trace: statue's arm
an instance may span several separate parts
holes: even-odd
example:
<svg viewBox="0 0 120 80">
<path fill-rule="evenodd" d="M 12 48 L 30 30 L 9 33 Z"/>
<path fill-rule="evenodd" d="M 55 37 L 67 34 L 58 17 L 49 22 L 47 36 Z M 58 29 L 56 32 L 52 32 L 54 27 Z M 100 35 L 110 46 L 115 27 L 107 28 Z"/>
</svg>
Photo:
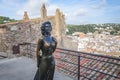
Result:
<svg viewBox="0 0 120 80">
<path fill-rule="evenodd" d="M 39 67 L 40 61 L 40 55 L 41 53 L 40 52 L 42 39 L 39 39 L 37 45 L 36 55 L 37 61 L 37 67 Z"/>
<path fill-rule="evenodd" d="M 54 52 L 57 46 L 57 39 L 53 37 L 53 41 L 55 42 L 55 46 L 53 50 L 53 52 Z"/>
</svg>

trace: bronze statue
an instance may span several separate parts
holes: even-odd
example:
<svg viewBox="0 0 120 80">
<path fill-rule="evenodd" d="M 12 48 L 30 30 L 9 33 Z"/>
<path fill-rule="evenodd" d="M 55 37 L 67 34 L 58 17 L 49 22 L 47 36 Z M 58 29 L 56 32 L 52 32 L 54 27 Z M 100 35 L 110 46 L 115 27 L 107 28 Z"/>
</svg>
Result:
<svg viewBox="0 0 120 80">
<path fill-rule="evenodd" d="M 46 22 L 44 22 L 41 27 L 41 32 L 43 36 L 38 40 L 37 49 L 36 55 L 37 57 L 37 65 L 39 72 L 39 77 L 38 75 L 39 79 L 40 80 L 53 80 L 55 67 L 55 62 L 53 54 L 54 50 L 55 51 L 57 44 L 57 42 L 55 38 L 51 36 L 52 27 L 50 22 L 48 21 Z"/>
</svg>

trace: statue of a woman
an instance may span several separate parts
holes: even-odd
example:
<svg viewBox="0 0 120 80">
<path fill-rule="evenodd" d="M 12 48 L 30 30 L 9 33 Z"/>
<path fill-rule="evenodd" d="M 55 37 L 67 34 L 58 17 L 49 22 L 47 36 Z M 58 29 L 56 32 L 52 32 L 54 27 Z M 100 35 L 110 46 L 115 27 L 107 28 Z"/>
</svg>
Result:
<svg viewBox="0 0 120 80">
<path fill-rule="evenodd" d="M 55 62 L 53 54 L 54 50 L 55 51 L 57 44 L 57 42 L 55 38 L 51 36 L 52 27 L 50 22 L 48 21 L 46 22 L 44 22 L 41 27 L 41 32 L 43 36 L 38 40 L 37 49 L 36 55 L 37 57 L 37 66 L 39 70 L 39 80 L 53 80 L 55 67 Z"/>
</svg>

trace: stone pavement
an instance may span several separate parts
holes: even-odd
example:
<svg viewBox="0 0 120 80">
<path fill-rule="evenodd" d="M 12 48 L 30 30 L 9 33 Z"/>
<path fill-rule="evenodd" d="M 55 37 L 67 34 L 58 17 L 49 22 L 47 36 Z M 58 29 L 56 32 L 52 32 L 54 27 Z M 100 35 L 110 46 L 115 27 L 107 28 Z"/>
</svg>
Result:
<svg viewBox="0 0 120 80">
<path fill-rule="evenodd" d="M 33 80 L 35 76 L 37 70 L 36 63 L 34 60 L 24 57 L 18 57 L 20 58 L 6 59 L 0 60 L 0 80 Z M 67 76 L 63 75 L 65 74 L 60 73 L 56 70 L 54 78 L 54 80 L 73 80 Z"/>
</svg>

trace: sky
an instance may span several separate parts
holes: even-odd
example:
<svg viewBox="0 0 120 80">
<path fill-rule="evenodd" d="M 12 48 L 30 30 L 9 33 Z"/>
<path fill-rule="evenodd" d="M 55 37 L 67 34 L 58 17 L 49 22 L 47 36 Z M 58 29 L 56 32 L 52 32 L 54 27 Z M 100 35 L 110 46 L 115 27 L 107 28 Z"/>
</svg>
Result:
<svg viewBox="0 0 120 80">
<path fill-rule="evenodd" d="M 63 12 L 65 15 L 65 19 L 66 24 L 94 24 L 111 23 L 120 23 L 120 0 L 0 0 L 0 16 L 5 16 L 19 20 L 23 18 L 24 11 L 27 11 L 30 18 L 33 18 L 40 17 L 40 9 L 42 4 L 45 3 L 47 10 L 47 14 L 50 15 L 55 15 L 55 12 L 58 7 L 62 13 Z"/>
</svg>

